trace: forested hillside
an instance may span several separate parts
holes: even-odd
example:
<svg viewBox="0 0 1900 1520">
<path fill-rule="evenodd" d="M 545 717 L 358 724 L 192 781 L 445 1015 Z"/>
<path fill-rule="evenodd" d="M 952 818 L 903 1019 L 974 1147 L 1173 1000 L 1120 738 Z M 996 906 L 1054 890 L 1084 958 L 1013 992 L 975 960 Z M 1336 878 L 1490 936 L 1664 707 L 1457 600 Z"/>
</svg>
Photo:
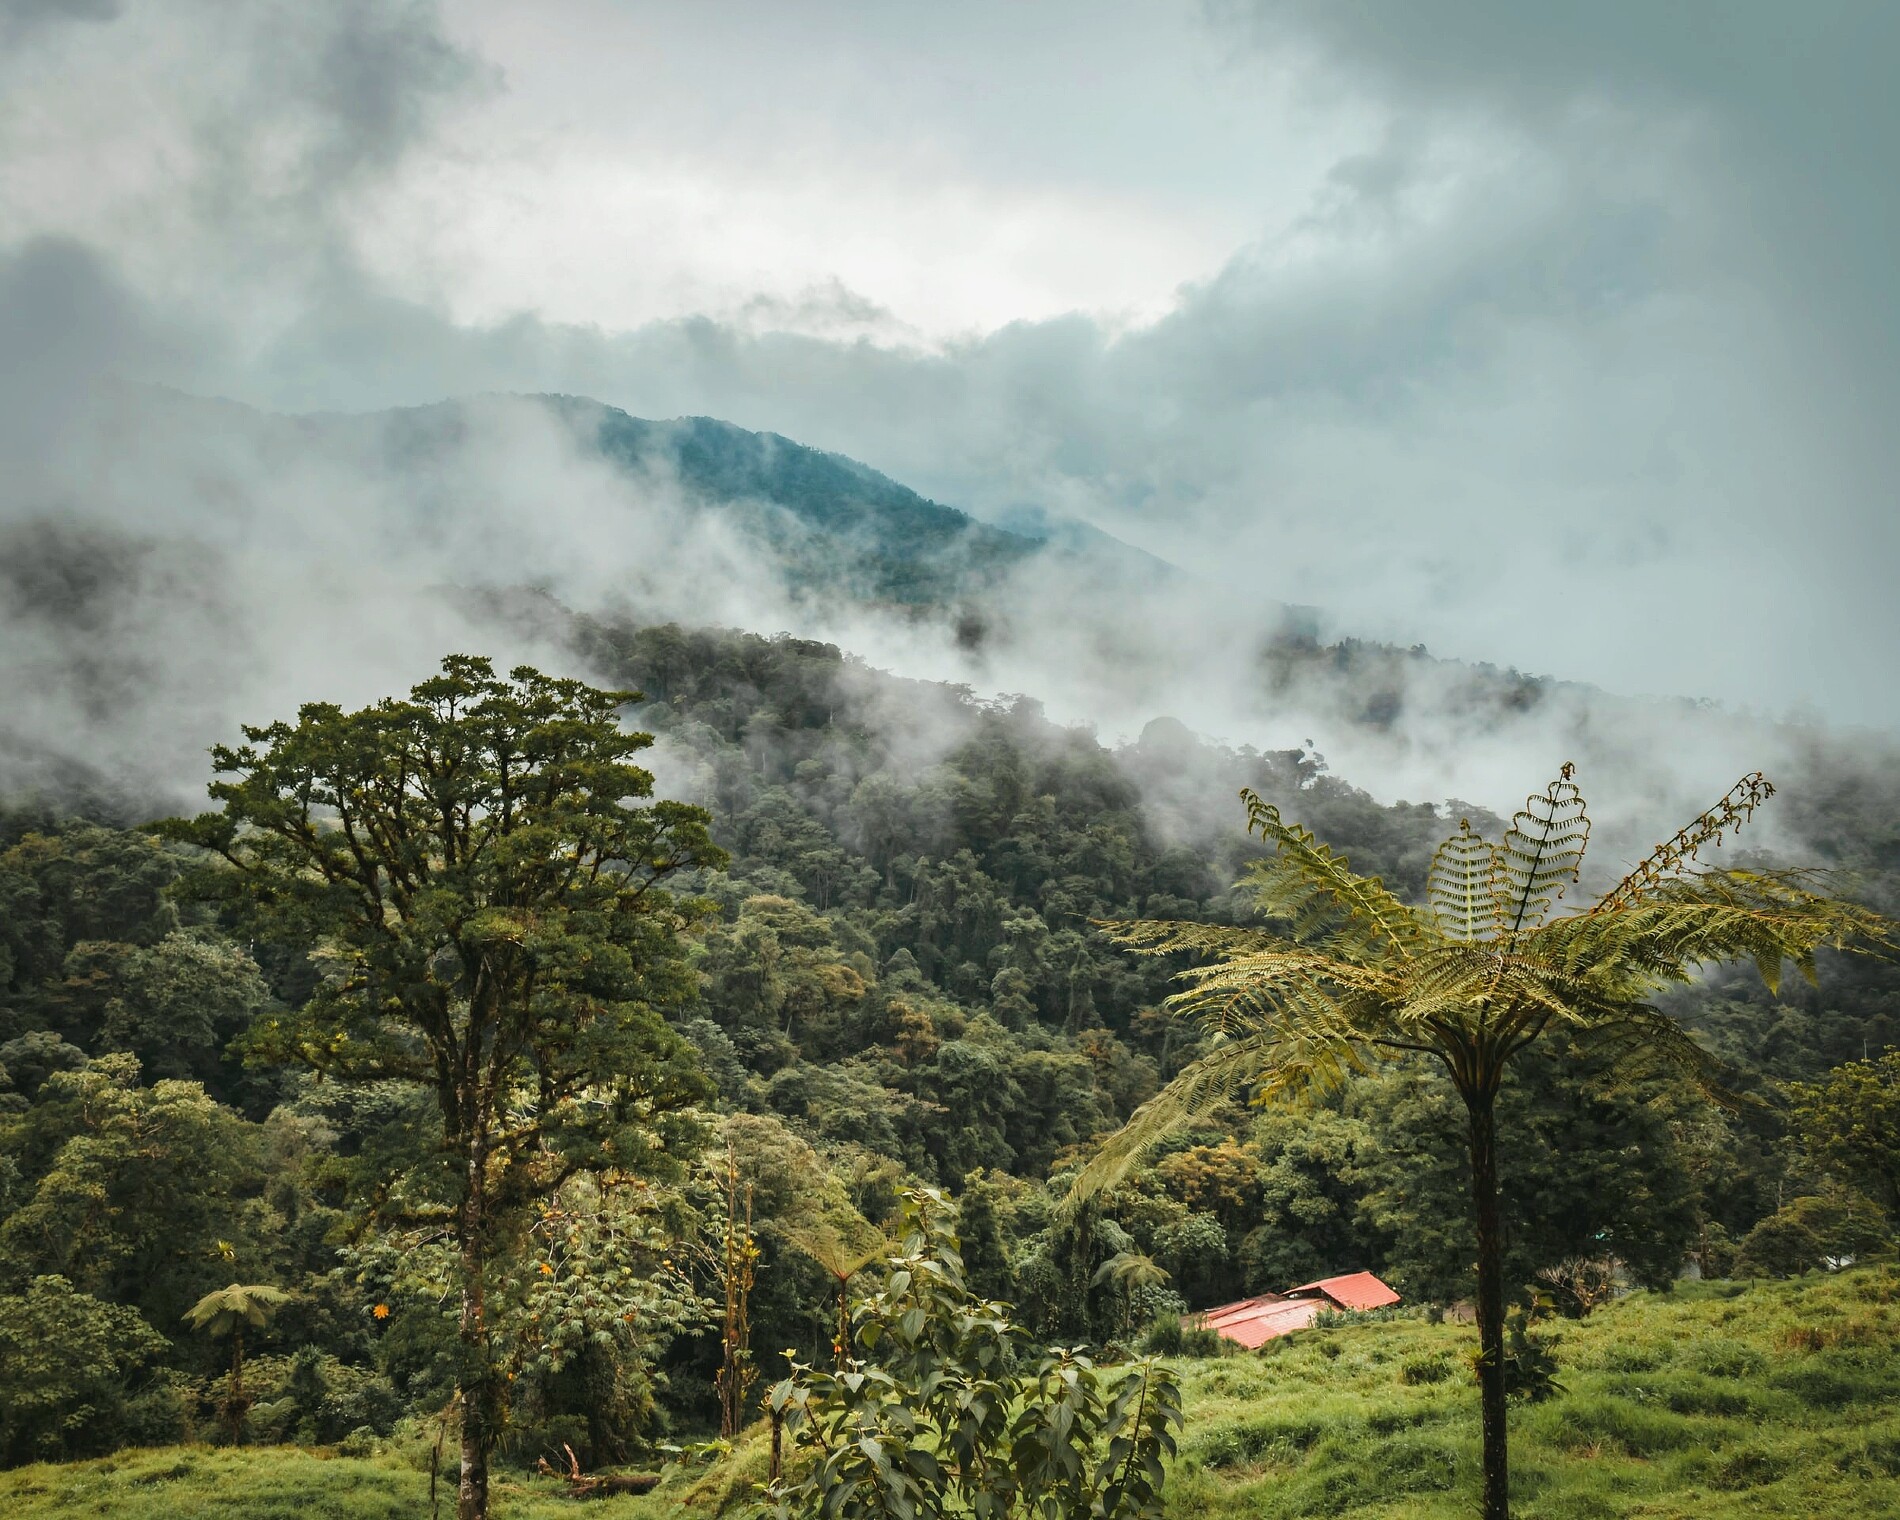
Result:
<svg viewBox="0 0 1900 1520">
<path fill-rule="evenodd" d="M 568 636 L 605 681 L 641 690 L 660 792 L 704 804 L 731 864 L 685 881 L 714 908 L 690 942 L 691 994 L 666 1012 L 700 1074 L 697 1116 L 615 1218 L 613 1259 L 642 1283 L 613 1327 L 546 1341 L 514 1367 L 506 1450 L 525 1461 L 568 1441 L 591 1467 L 716 1427 L 723 1247 L 734 1178 L 747 1194 L 759 1254 L 749 1308 L 752 1344 L 823 1360 L 835 1330 L 838 1280 L 864 1258 L 907 1187 L 927 1182 L 956 1198 L 971 1285 L 1016 1304 L 1035 1333 L 1066 1342 L 1130 1341 L 1186 1310 L 1344 1270 L 1373 1269 L 1413 1301 L 1449 1303 L 1469 1294 L 1463 1151 L 1454 1097 L 1429 1068 L 1395 1061 L 1306 1109 L 1235 1107 L 1184 1136 L 1080 1221 L 1056 1208 L 1080 1159 L 1195 1055 L 1204 1036 L 1159 1010 L 1173 967 L 1113 950 L 1093 922 L 1135 916 L 1239 922 L 1252 908 L 1231 884 L 1258 850 L 1227 798 L 1249 785 L 1408 898 L 1420 896 L 1432 847 L 1457 820 L 1432 803 L 1380 805 L 1309 753 L 1221 749 L 1164 720 L 1119 749 L 1050 722 L 1030 696 L 983 703 L 964 689 L 893 680 L 822 644 L 724 631 L 575 619 Z M 71 1457 L 214 1431 L 229 1395 L 226 1347 L 181 1324 L 198 1297 L 231 1281 L 275 1284 L 295 1295 L 247 1344 L 248 1427 L 255 1439 L 365 1442 L 437 1415 L 455 1392 L 451 1322 L 405 1261 L 406 1236 L 364 1211 L 432 1141 L 432 1106 L 412 1087 L 322 1081 L 284 1062 L 260 1031 L 313 995 L 325 973 L 320 946 L 265 940 L 181 888 L 193 854 L 119 819 L 78 817 L 48 800 L 15 804 L 0 833 L 0 1459 Z M 1634 1282 L 1664 1286 L 1692 1261 L 1706 1274 L 1794 1272 L 1884 1239 L 1896 1200 L 1844 1162 L 1814 1088 L 1791 1121 L 1788 1088 L 1900 1042 L 1900 982 L 1889 963 L 1828 959 L 1814 987 L 1729 972 L 1682 992 L 1672 1010 L 1708 1037 L 1741 1101 L 1727 1110 L 1672 1076 L 1543 1057 L 1520 1067 L 1504 1097 L 1509 1276 L 1519 1286 L 1564 1263 L 1614 1256 Z M 1892 772 L 1817 754 L 1777 799 L 1811 863 L 1839 866 L 1864 902 L 1900 907 L 1900 830 Z M 577 1238 L 526 1266 L 580 1295 L 603 1244 Z"/>
</svg>

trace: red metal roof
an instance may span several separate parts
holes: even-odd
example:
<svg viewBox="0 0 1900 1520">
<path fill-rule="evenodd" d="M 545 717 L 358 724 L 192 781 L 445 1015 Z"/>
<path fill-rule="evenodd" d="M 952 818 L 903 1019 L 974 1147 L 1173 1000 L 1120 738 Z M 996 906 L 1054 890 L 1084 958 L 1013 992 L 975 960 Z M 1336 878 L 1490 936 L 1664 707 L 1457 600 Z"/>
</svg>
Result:
<svg viewBox="0 0 1900 1520">
<path fill-rule="evenodd" d="M 1216 1307 L 1196 1318 L 1225 1338 L 1252 1350 L 1269 1340 L 1309 1326 L 1325 1306 L 1318 1298 L 1294 1299 L 1268 1294 Z"/>
<path fill-rule="evenodd" d="M 1400 1295 L 1370 1272 L 1362 1271 L 1321 1280 L 1288 1290 L 1287 1296 L 1293 1298 L 1322 1295 L 1342 1307 L 1351 1310 L 1367 1310 L 1399 1303 Z"/>
<path fill-rule="evenodd" d="M 1400 1295 L 1368 1271 L 1332 1277 L 1291 1289 L 1285 1294 L 1263 1294 L 1212 1308 L 1197 1316 L 1188 1317 L 1245 1347 L 1254 1349 L 1267 1341 L 1310 1326 L 1321 1312 L 1331 1307 L 1352 1310 L 1372 1309 L 1400 1302 Z"/>
</svg>

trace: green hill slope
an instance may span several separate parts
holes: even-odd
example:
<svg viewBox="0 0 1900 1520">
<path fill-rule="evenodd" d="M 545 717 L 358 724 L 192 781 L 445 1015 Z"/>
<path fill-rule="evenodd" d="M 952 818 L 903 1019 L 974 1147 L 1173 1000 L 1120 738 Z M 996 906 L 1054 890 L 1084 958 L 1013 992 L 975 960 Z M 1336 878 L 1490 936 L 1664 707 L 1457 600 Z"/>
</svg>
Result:
<svg viewBox="0 0 1900 1520">
<path fill-rule="evenodd" d="M 1881 1266 L 1780 1284 L 1685 1284 L 1672 1294 L 1637 1293 L 1553 1334 L 1561 1393 L 1513 1409 L 1514 1511 L 1524 1520 L 1619 1520 L 1627 1515 L 1712 1520 L 1733 1516 L 1867 1517 L 1900 1516 L 1900 1274 Z M 1471 1513 L 1477 1480 L 1476 1401 L 1463 1363 L 1473 1341 L 1469 1328 L 1403 1316 L 1322 1326 L 1255 1352 L 1183 1363 L 1189 1425 L 1171 1484 L 1170 1515 L 1282 1520 L 1323 1516 L 1355 1520 L 1451 1520 Z M 426 1443 L 416 1436 L 370 1459 L 335 1459 L 296 1449 L 167 1448 L 68 1466 L 33 1466 L 0 1474 L 0 1508 L 14 1520 L 104 1515 L 136 1520 L 186 1514 L 230 1520 L 376 1520 L 427 1513 Z M 762 1454 L 757 1430 L 720 1469 L 671 1471 L 655 1495 L 589 1504 L 586 1514 L 626 1520 L 693 1520 L 743 1512 Z M 503 1488 L 496 1510 L 501 1520 L 538 1520 L 572 1511 L 556 1483 L 516 1480 Z"/>
</svg>

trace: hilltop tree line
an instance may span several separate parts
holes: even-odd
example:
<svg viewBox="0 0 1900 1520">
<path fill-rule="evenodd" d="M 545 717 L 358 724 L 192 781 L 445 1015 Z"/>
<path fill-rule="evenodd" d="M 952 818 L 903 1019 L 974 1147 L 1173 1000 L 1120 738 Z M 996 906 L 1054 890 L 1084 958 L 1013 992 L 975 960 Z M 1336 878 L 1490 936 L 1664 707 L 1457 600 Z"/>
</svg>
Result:
<svg viewBox="0 0 1900 1520">
<path fill-rule="evenodd" d="M 1165 720 L 1119 749 L 1049 719 L 1035 702 L 880 676 L 825 645 L 711 630 L 577 622 L 575 647 L 606 684 L 639 690 L 657 791 L 704 807 L 708 834 L 668 864 L 669 932 L 645 944 L 641 985 L 574 972 L 563 996 L 644 1010 L 610 1061 L 647 1083 L 609 1134 L 573 1129 L 562 1166 L 494 1247 L 500 1456 L 525 1463 L 568 1443 L 586 1466 L 624 1462 L 716 1428 L 733 1378 L 751 1388 L 781 1347 L 828 1366 L 858 1268 L 875 1261 L 919 1185 L 951 1199 L 970 1292 L 1006 1302 L 1040 1341 L 1130 1348 L 1190 1309 L 1336 1272 L 1370 1268 L 1414 1301 L 1452 1303 L 1472 1293 L 1462 1111 L 1424 1065 L 1397 1059 L 1307 1108 L 1228 1106 L 1079 1214 L 1058 1206 L 1096 1146 L 1207 1047 L 1203 1033 L 1159 1011 L 1178 963 L 1127 956 L 1091 927 L 1100 918 L 1246 923 L 1254 907 L 1232 884 L 1264 849 L 1207 802 L 1249 787 L 1409 900 L 1419 900 L 1447 807 L 1374 801 L 1304 749 L 1269 753 L 1207 745 Z M 312 903 L 264 917 L 205 888 L 209 837 L 19 800 L 0 816 L 0 1461 L 59 1458 L 237 1428 L 245 1439 L 430 1445 L 464 1410 L 470 1373 L 439 1165 L 453 1117 L 406 1045 L 359 1061 L 339 1000 L 354 953 Z M 1506 1276 L 1519 1294 L 1562 1263 L 1614 1257 L 1633 1281 L 1663 1287 L 1689 1264 L 1706 1274 L 1799 1272 L 1884 1246 L 1899 1210 L 1900 982 L 1886 963 L 1822 960 L 1818 985 L 1767 990 L 1738 972 L 1686 988 L 1669 1007 L 1726 1062 L 1727 1106 L 1662 1070 L 1634 1078 L 1595 1057 L 1527 1051 L 1498 1097 Z M 1855 896 L 1888 913 L 1900 906 L 1900 832 L 1892 786 L 1819 756 L 1783 789 L 1811 857 L 1853 872 Z M 226 1343 L 186 1323 L 194 1304 L 236 1282 L 291 1295 L 245 1338 L 240 1394 Z M 734 1260 L 747 1261 L 747 1345 L 724 1333 Z"/>
</svg>

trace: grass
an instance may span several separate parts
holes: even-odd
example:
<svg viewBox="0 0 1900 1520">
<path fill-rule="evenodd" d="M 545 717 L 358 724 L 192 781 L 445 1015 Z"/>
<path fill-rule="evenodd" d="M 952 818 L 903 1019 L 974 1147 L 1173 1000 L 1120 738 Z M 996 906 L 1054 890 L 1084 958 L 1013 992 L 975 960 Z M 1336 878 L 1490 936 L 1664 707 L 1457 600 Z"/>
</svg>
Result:
<svg viewBox="0 0 1900 1520">
<path fill-rule="evenodd" d="M 1900 1518 L 1900 1272 L 1879 1266 L 1789 1283 L 1682 1285 L 1674 1294 L 1633 1294 L 1581 1322 L 1554 1325 L 1561 1394 L 1512 1411 L 1514 1513 L 1521 1520 L 1727 1520 L 1731 1516 Z M 1476 1397 L 1467 1366 L 1472 1329 L 1402 1317 L 1312 1329 L 1255 1353 L 1180 1363 L 1190 1422 L 1170 1485 L 1169 1514 L 1177 1520 L 1295 1520 L 1295 1516 L 1368 1520 L 1462 1520 L 1475 1512 L 1478 1472 Z M 0 1472 L 0 1513 L 14 1520 L 94 1516 L 223 1520 L 408 1520 L 428 1515 L 428 1475 L 393 1457 L 351 1459 L 294 1449 L 171 1448 L 123 1453 L 103 1461 Z M 757 1431 L 717 1467 L 672 1471 L 656 1494 L 576 1505 L 554 1484 L 509 1476 L 495 1486 L 497 1520 L 546 1520 L 575 1513 L 612 1520 L 705 1520 L 740 1513 L 765 1469 L 764 1441 Z M 445 1486 L 441 1513 L 453 1514 L 453 1495 Z"/>
<path fill-rule="evenodd" d="M 1900 1274 L 1878 1267 L 1784 1284 L 1684 1284 L 1671 1294 L 1632 1294 L 1582 1322 L 1554 1324 L 1561 1394 L 1511 1411 L 1514 1513 L 1523 1520 L 1621 1520 L 1622 1516 L 1718 1520 L 1733 1516 L 1900 1517 Z M 1171 1489 L 1171 1515 L 1255 1520 L 1334 1515 L 1359 1520 L 1449 1520 L 1474 1514 L 1480 1476 L 1475 1393 L 1465 1366 L 1472 1330 L 1414 1319 L 1339 1326 L 1302 1333 L 1258 1353 L 1184 1365 L 1190 1423 Z"/>
<path fill-rule="evenodd" d="M 429 1475 L 391 1458 L 344 1458 L 292 1447 L 172 1447 L 129 1451 L 95 1461 L 63 1465 L 35 1465 L 0 1473 L 0 1513 L 14 1520 L 76 1520 L 80 1517 L 109 1517 L 113 1520 L 425 1520 L 430 1514 Z M 497 1471 L 490 1493 L 495 1520 L 548 1520 L 579 1515 L 604 1520 L 648 1520 L 640 1498 L 614 1497 L 576 1507 L 555 1482 Z M 452 1470 L 440 1487 L 440 1514 L 448 1520 L 455 1514 Z"/>
</svg>

